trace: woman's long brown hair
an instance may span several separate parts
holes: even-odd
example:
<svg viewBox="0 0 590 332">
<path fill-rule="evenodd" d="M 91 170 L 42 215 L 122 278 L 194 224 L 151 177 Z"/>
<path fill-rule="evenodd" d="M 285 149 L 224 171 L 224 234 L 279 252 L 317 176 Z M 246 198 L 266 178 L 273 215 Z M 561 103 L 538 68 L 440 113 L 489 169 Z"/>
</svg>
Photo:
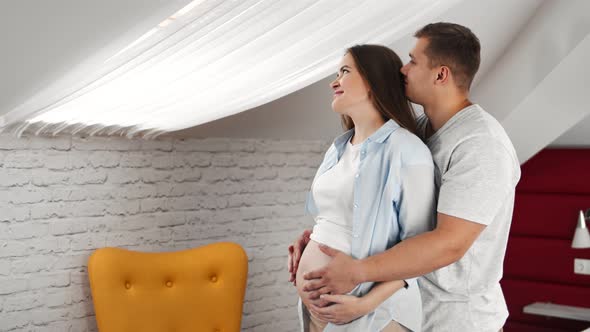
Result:
<svg viewBox="0 0 590 332">
<path fill-rule="evenodd" d="M 370 98 L 374 106 L 382 116 L 384 121 L 393 120 L 399 125 L 413 133 L 416 133 L 417 127 L 415 114 L 409 101 L 405 95 L 405 87 L 403 75 L 401 74 L 400 70 L 403 65 L 397 54 L 392 50 L 384 46 L 365 44 L 363 45 L 357 45 L 347 49 L 346 53 L 351 54 L 362 77 L 368 85 L 370 89 Z M 351 118 L 345 115 L 341 115 L 342 124 L 345 130 L 349 130 L 355 127 Z"/>
</svg>

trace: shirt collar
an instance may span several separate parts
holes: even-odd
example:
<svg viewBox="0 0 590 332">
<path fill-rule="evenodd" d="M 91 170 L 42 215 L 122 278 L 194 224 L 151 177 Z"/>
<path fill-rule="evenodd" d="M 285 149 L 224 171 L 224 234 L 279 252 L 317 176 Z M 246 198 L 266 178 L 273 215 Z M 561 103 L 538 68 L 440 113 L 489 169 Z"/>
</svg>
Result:
<svg viewBox="0 0 590 332">
<path fill-rule="evenodd" d="M 390 134 L 400 127 L 395 121 L 390 119 L 386 122 L 374 133 L 366 140 L 369 142 L 383 143 L 387 138 Z M 338 151 L 340 155 L 343 150 L 345 145 L 349 140 L 354 133 L 354 128 L 347 131 L 336 138 L 333 142 Z"/>
</svg>

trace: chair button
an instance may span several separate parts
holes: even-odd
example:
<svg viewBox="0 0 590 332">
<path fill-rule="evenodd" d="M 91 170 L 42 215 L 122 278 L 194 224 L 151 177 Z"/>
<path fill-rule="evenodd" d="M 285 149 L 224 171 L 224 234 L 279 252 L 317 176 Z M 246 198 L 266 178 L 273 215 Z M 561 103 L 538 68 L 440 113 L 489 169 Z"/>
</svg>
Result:
<svg viewBox="0 0 590 332">
<path fill-rule="evenodd" d="M 216 332 L 220 332 L 222 331 L 218 328 L 216 328 L 212 331 Z"/>
<path fill-rule="evenodd" d="M 125 284 L 125 288 L 128 289 L 132 288 L 131 287 L 131 283 L 130 282 L 126 282 Z"/>
<path fill-rule="evenodd" d="M 217 282 L 217 276 L 214 275 L 210 277 L 210 281 L 214 283 Z"/>
<path fill-rule="evenodd" d="M 167 281 L 166 284 L 167 287 L 172 287 L 173 283 L 171 281 Z"/>
</svg>

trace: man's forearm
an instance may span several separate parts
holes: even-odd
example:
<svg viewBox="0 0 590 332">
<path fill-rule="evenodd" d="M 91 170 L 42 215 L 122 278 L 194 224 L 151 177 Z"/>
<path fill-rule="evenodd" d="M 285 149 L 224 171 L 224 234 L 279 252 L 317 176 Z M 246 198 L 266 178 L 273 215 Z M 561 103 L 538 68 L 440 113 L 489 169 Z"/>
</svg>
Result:
<svg viewBox="0 0 590 332">
<path fill-rule="evenodd" d="M 447 237 L 443 236 L 440 231 L 434 230 L 405 240 L 384 252 L 358 261 L 357 272 L 355 278 L 358 283 L 370 281 L 376 282 L 408 279 L 419 276 L 433 271 L 439 268 L 449 265 L 462 257 L 463 253 L 456 249 L 457 246 L 449 245 Z"/>
</svg>

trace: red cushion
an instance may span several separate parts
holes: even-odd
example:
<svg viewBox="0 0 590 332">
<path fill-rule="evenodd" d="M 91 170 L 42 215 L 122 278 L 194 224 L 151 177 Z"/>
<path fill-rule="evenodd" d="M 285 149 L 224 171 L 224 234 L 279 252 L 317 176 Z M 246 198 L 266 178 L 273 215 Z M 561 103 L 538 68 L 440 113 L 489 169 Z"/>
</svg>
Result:
<svg viewBox="0 0 590 332">
<path fill-rule="evenodd" d="M 519 192 L 516 195 L 514 211 L 510 235 L 540 237 L 572 240 L 580 210 L 584 210 L 590 207 L 590 195 L 584 195 L 524 193 Z"/>
<path fill-rule="evenodd" d="M 583 287 L 590 291 L 590 275 L 586 275 L 574 274 L 574 258 L 583 258 L 590 259 L 590 249 L 586 250 L 574 249 L 571 248 L 571 241 L 537 238 L 517 237 L 511 236 L 509 240 L 504 265 L 504 278 L 538 281 Z M 586 306 L 590 306 L 590 296 L 586 302 Z"/>
<path fill-rule="evenodd" d="M 581 193 L 590 194 L 590 174 L 588 170 L 590 169 L 590 149 L 545 149 L 539 153 L 522 165 L 522 177 L 516 190 L 523 191 L 561 193 Z"/>
</svg>

